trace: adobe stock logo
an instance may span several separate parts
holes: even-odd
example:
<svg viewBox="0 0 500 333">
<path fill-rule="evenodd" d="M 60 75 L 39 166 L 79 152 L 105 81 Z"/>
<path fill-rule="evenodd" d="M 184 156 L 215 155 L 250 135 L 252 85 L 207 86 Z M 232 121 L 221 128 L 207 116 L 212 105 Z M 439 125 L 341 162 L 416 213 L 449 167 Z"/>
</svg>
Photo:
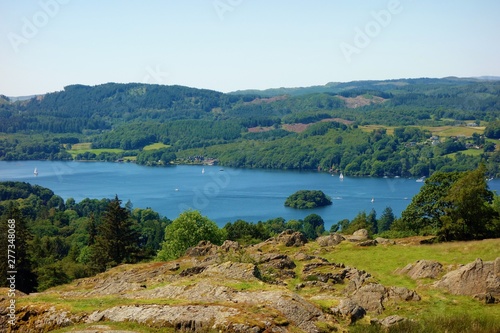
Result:
<svg viewBox="0 0 500 333">
<path fill-rule="evenodd" d="M 366 23 L 363 29 L 356 27 L 354 29 L 355 35 L 351 44 L 344 42 L 340 43 L 340 48 L 346 60 L 350 64 L 352 61 L 352 56 L 355 54 L 360 54 L 362 50 L 369 46 L 371 44 L 372 40 L 379 36 L 383 29 L 387 27 L 391 24 L 393 16 L 402 13 L 403 8 L 399 0 L 390 0 L 387 6 L 387 9 L 383 9 L 378 11 L 372 11 L 370 16 L 374 19 Z"/>
<path fill-rule="evenodd" d="M 9 32 L 7 36 L 14 51 L 18 54 L 20 45 L 27 43 L 38 35 L 39 31 L 43 28 L 59 13 L 61 6 L 67 4 L 71 0 L 43 0 L 39 2 L 40 10 L 34 13 L 31 18 L 23 17 L 22 20 L 22 25 L 20 33 Z"/>
<path fill-rule="evenodd" d="M 244 1 L 242 0 L 214 0 L 212 4 L 220 20 L 223 21 L 225 16 L 226 12 L 232 12 Z"/>
<path fill-rule="evenodd" d="M 192 201 L 190 206 L 190 203 L 182 203 L 178 205 L 179 212 L 183 212 L 187 210 L 200 210 L 205 208 L 209 206 L 211 199 L 215 198 L 226 188 L 230 185 L 232 177 L 240 174 L 241 170 L 237 169 L 232 169 L 234 170 L 229 170 L 217 172 L 211 172 L 206 176 L 210 176 L 202 187 L 196 187 L 192 189 Z"/>
</svg>

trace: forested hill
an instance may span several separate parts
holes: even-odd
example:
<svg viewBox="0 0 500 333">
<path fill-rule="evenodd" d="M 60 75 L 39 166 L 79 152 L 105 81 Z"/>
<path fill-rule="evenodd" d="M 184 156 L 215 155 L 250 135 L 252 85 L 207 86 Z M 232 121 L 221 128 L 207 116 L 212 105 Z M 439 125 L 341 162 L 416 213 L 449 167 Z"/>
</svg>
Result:
<svg viewBox="0 0 500 333">
<path fill-rule="evenodd" d="M 500 77 L 461 78 L 453 77 L 441 78 L 443 79 L 431 78 L 401 79 L 385 80 L 366 80 L 346 82 L 330 82 L 324 85 L 319 85 L 307 87 L 281 88 L 273 88 L 262 90 L 251 89 L 247 90 L 240 90 L 229 93 L 235 95 L 248 94 L 272 97 L 272 96 L 287 95 L 295 96 L 316 93 L 329 93 L 338 94 L 345 91 L 356 90 L 394 91 L 396 90 L 402 93 L 420 91 L 425 93 L 432 90 L 437 86 L 446 88 L 451 87 L 461 87 L 474 85 L 496 81 L 500 81 Z"/>
<path fill-rule="evenodd" d="M 143 164 L 196 163 L 217 160 L 223 164 L 240 167 L 346 170 L 352 175 L 424 176 L 443 167 L 462 170 L 476 167 L 481 160 L 487 162 L 490 175 L 499 175 L 495 153 L 496 139 L 500 138 L 500 81 L 456 78 L 434 79 L 423 78 L 379 81 L 359 81 L 343 83 L 331 83 L 321 86 L 240 92 L 227 94 L 210 90 L 185 87 L 135 83 L 123 84 L 111 83 L 95 86 L 73 85 L 65 87 L 63 91 L 45 94 L 25 100 L 0 96 L 0 160 L 45 159 L 128 160 Z M 469 149 L 469 154 L 459 155 Z"/>
</svg>

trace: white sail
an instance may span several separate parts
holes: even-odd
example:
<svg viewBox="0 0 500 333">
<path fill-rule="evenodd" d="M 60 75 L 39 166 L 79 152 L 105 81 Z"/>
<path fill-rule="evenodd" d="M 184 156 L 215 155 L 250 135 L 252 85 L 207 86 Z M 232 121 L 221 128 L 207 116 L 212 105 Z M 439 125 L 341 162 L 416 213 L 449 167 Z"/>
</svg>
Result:
<svg viewBox="0 0 500 333">
<path fill-rule="evenodd" d="M 35 168 L 33 173 L 34 173 L 35 176 L 38 176 L 38 173 L 37 168 Z"/>
</svg>

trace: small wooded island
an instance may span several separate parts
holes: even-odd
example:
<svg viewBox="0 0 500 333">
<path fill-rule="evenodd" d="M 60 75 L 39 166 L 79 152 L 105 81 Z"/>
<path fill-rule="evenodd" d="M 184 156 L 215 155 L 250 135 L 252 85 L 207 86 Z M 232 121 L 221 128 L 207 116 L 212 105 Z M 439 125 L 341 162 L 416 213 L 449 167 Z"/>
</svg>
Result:
<svg viewBox="0 0 500 333">
<path fill-rule="evenodd" d="M 300 209 L 307 209 L 331 205 L 332 203 L 331 199 L 320 190 L 299 190 L 293 194 L 288 197 L 285 202 L 285 206 L 288 207 Z"/>
</svg>

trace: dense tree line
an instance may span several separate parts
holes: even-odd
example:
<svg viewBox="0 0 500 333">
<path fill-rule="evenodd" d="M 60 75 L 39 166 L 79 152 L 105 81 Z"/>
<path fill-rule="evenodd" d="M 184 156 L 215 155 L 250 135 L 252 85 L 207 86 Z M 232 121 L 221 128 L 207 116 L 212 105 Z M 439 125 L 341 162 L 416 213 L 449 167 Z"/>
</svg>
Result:
<svg viewBox="0 0 500 333">
<path fill-rule="evenodd" d="M 5 228 L 9 219 L 16 219 L 18 272 L 23 272 L 18 285 L 20 290 L 27 292 L 44 289 L 79 278 L 88 276 L 125 262 L 134 262 L 154 258 L 164 239 L 165 228 L 171 222 L 150 209 L 132 208 L 131 202 L 122 207 L 120 199 L 85 199 L 78 203 L 70 198 L 65 202 L 49 189 L 27 183 L 13 182 L 1 182 L 0 187 L 0 228 Z M 6 251 L 0 251 L 1 262 L 6 263 Z M 4 245 L 6 233 L 2 232 L 0 245 Z M 5 274 L 6 270 L 2 270 L 1 274 Z"/>
<path fill-rule="evenodd" d="M 467 139 L 463 138 L 448 139 L 442 143 L 434 144 L 429 139 L 432 134 L 414 127 L 404 127 L 396 128 L 393 135 L 387 134 L 384 129 L 374 130 L 371 134 L 352 127 L 333 125 L 336 123 L 318 123 L 302 133 L 266 141 L 250 140 L 198 149 L 183 151 L 176 153 L 180 158 L 192 155 L 205 155 L 218 158 L 221 163 L 228 166 L 250 168 L 307 169 L 342 172 L 350 176 L 413 176 L 417 177 L 428 176 L 436 171 L 464 171 L 476 168 L 481 160 L 487 161 L 496 158 L 497 154 L 493 152 L 477 156 L 458 154 L 450 158 L 448 154 L 465 150 Z M 487 162 L 489 175 L 498 175 L 496 164 Z"/>
</svg>

